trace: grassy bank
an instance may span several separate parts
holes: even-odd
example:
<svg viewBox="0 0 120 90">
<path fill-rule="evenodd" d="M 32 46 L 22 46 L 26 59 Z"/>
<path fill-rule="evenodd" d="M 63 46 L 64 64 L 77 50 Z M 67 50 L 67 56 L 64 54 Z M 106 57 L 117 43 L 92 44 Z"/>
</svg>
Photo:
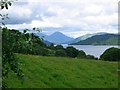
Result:
<svg viewBox="0 0 120 90">
<path fill-rule="evenodd" d="M 117 87 L 118 81 L 117 66 L 118 68 L 117 62 L 113 62 L 89 60 L 75 59 L 71 58 L 57 57 L 55 57 L 39 56 L 27 55 L 17 54 L 17 57 L 19 57 L 22 64 L 21 68 L 22 68 L 24 75 L 25 75 L 23 84 L 21 84 L 19 80 L 11 73 L 6 81 L 9 87 L 13 87 L 31 88 L 112 88 Z"/>
</svg>

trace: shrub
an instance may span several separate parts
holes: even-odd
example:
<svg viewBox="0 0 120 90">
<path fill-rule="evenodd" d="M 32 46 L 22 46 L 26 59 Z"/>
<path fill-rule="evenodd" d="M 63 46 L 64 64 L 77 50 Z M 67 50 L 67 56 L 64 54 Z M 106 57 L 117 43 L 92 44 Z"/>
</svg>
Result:
<svg viewBox="0 0 120 90">
<path fill-rule="evenodd" d="M 120 49 L 112 47 L 112 48 L 107 49 L 100 57 L 100 60 L 109 61 L 116 61 L 120 60 Z"/>
<path fill-rule="evenodd" d="M 68 57 L 73 57 L 73 58 L 77 57 L 77 56 L 79 52 L 77 49 L 71 46 L 66 48 L 66 52 Z"/>
<path fill-rule="evenodd" d="M 55 48 L 56 50 L 63 49 L 65 48 L 61 45 L 57 45 Z"/>
<path fill-rule="evenodd" d="M 77 57 L 80 58 L 86 58 L 86 53 L 82 50 L 80 50 Z"/>
<path fill-rule="evenodd" d="M 97 61 L 97 58 L 92 55 L 87 55 L 86 58 L 89 59 L 96 59 Z"/>
<path fill-rule="evenodd" d="M 55 56 L 59 56 L 63 57 L 67 55 L 66 54 L 65 50 L 56 50 L 55 55 Z"/>
</svg>

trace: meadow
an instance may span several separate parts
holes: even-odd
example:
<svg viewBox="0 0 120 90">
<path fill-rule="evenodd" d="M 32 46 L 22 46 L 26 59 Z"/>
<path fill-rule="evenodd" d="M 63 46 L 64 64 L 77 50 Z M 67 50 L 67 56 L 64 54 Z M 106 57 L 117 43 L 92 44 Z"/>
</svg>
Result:
<svg viewBox="0 0 120 90">
<path fill-rule="evenodd" d="M 85 59 L 81 59 L 64 57 L 60 57 L 44 56 L 27 55 L 21 54 L 17 54 L 18 59 L 19 57 L 19 61 L 21 64 L 21 68 L 24 74 L 24 79 L 22 84 L 20 81 L 12 72 L 10 73 L 8 78 L 5 80 L 7 83 L 9 88 L 117 88 L 118 86 L 118 74 L 117 72 L 118 64 L 117 62 L 107 61 L 102 61 Z"/>
</svg>

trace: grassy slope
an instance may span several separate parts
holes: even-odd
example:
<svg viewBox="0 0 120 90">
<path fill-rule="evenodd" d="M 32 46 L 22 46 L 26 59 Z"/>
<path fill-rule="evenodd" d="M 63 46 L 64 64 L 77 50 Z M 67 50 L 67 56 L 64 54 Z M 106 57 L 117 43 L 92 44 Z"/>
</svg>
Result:
<svg viewBox="0 0 120 90">
<path fill-rule="evenodd" d="M 117 81 L 118 83 L 117 74 L 117 63 L 115 62 L 109 62 L 89 60 L 85 60 L 59 57 L 34 56 L 30 55 L 19 55 L 21 54 L 17 55 L 20 59 L 20 60 L 23 64 L 22 63 L 22 68 L 25 75 L 23 86 L 16 78 L 15 79 L 12 75 L 12 73 L 10 74 L 9 79 L 6 80 L 10 88 L 11 87 L 20 87 L 29 88 L 27 87 L 35 88 L 39 87 L 44 88 L 44 87 L 53 88 L 62 88 L 64 87 L 69 88 L 73 87 L 80 88 L 102 88 L 117 87 Z"/>
</svg>

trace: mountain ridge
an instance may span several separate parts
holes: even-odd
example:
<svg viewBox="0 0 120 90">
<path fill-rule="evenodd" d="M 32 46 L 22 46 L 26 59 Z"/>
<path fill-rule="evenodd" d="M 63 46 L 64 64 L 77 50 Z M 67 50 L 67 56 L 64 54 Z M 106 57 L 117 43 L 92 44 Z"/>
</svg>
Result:
<svg viewBox="0 0 120 90">
<path fill-rule="evenodd" d="M 103 35 L 96 35 L 86 39 L 87 40 L 79 41 L 80 42 L 69 44 L 72 45 L 118 45 L 119 43 L 118 44 L 118 39 L 120 36 L 120 35 L 116 34 L 105 34 Z"/>
<path fill-rule="evenodd" d="M 43 39 L 47 41 L 51 42 L 55 44 L 61 44 L 67 42 L 68 42 L 74 39 L 74 38 L 68 36 L 60 32 L 55 32 L 50 35 L 46 35 L 42 33 L 37 33 L 36 35 L 40 37 L 44 36 L 43 37 Z"/>
<path fill-rule="evenodd" d="M 76 43 L 83 40 L 87 40 L 86 39 L 96 35 L 100 35 L 107 34 L 106 32 L 97 32 L 99 33 L 87 34 L 80 36 L 69 42 L 66 42 L 69 44 Z"/>
<path fill-rule="evenodd" d="M 74 39 L 74 38 L 68 36 L 62 33 L 57 31 L 58 32 L 55 32 L 50 35 L 46 35 L 42 33 L 38 32 L 40 33 L 36 33 L 37 36 L 42 37 L 43 37 L 45 44 L 46 42 L 49 46 L 51 43 L 56 44 L 65 44 L 76 45 L 80 45 L 78 44 L 83 45 L 87 45 L 85 44 L 90 45 L 110 45 L 108 44 L 112 45 L 117 44 L 117 37 L 113 37 L 113 35 L 117 35 L 118 34 L 113 34 L 104 32 L 100 32 L 91 34 L 87 34 Z M 109 37 L 107 41 L 106 36 Z M 102 35 L 102 36 L 98 38 L 98 36 L 101 35 Z M 90 39 L 88 38 L 93 38 L 94 40 Z M 96 41 L 96 40 L 99 39 L 99 41 L 100 42 Z M 109 36 L 107 35 L 111 35 L 111 37 Z M 101 39 L 100 40 L 99 38 L 103 38 Z M 89 42 L 92 41 L 91 43 Z"/>
</svg>

